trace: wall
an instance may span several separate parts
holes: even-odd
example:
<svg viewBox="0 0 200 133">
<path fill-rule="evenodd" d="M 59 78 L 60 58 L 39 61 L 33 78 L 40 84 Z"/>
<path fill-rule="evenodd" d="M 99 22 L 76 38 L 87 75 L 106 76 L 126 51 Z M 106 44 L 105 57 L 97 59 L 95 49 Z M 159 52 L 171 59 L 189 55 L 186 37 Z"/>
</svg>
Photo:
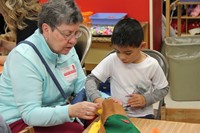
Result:
<svg viewBox="0 0 200 133">
<path fill-rule="evenodd" d="M 89 11 L 93 11 L 94 13 L 99 12 L 124 12 L 128 13 L 128 16 L 132 17 L 140 21 L 148 21 L 149 23 L 149 27 L 153 27 L 148 31 L 150 31 L 149 34 L 151 34 L 149 42 L 153 44 L 150 44 L 154 46 L 150 47 L 157 50 L 160 50 L 161 40 L 161 1 L 163 0 L 75 0 L 80 8 L 82 12 Z M 150 7 L 150 1 L 152 1 L 153 6 L 151 9 Z M 153 12 L 150 16 L 150 8 L 152 11 Z M 152 17 L 153 15 L 153 19 Z"/>
<path fill-rule="evenodd" d="M 82 11 L 93 11 L 94 13 L 97 12 L 124 12 L 128 13 L 128 15 L 137 19 L 141 21 L 149 21 L 149 0 L 76 0 L 79 6 Z"/>
</svg>

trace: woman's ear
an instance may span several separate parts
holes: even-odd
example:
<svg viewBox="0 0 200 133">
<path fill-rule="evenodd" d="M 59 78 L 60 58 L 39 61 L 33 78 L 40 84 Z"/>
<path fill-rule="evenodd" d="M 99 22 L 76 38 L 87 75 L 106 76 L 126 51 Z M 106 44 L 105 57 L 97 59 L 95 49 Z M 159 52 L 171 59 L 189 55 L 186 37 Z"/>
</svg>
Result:
<svg viewBox="0 0 200 133">
<path fill-rule="evenodd" d="M 144 42 L 141 42 L 140 48 L 143 49 L 148 48 L 146 46 L 146 42 L 142 41 Z"/>
<path fill-rule="evenodd" d="M 49 32 L 50 28 L 46 23 L 43 23 L 42 26 L 43 36 L 44 34 L 45 39 L 49 38 L 48 37 Z"/>
</svg>

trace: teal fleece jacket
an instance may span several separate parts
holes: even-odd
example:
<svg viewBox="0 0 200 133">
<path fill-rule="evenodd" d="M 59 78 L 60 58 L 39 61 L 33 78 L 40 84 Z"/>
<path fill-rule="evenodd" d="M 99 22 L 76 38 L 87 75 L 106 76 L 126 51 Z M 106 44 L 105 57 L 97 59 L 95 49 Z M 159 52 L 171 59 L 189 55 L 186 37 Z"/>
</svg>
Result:
<svg viewBox="0 0 200 133">
<path fill-rule="evenodd" d="M 64 103 L 65 103 L 65 99 L 61 95 L 40 59 L 33 49 L 33 48 L 26 44 L 22 43 L 10 52 L 6 61 L 3 72 L 0 78 L 0 113 L 9 125 L 10 124 L 22 118 L 28 125 L 35 126 L 51 126 L 61 124 L 65 122 L 69 122 L 74 120 L 74 118 L 70 118 L 68 113 L 68 109 L 69 105 L 59 106 Z M 74 48 L 66 55 L 59 55 L 52 52 L 48 46 L 42 34 L 37 29 L 34 34 L 26 39 L 36 45 L 36 46 L 48 64 L 64 90 L 67 96 L 70 97 L 73 93 L 77 93 L 84 88 L 86 76 L 85 75 L 76 52 Z"/>
</svg>

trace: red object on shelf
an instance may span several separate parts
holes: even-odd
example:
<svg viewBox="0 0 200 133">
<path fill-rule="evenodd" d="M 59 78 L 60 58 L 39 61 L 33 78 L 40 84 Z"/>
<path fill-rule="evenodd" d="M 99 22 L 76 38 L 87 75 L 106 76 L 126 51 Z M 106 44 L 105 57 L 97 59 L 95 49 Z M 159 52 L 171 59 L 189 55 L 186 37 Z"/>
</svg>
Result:
<svg viewBox="0 0 200 133">
<path fill-rule="evenodd" d="M 84 22 L 83 20 L 84 23 L 89 23 L 90 21 L 90 16 L 94 13 L 92 11 L 89 11 L 85 12 L 81 12 L 83 17 Z"/>
<path fill-rule="evenodd" d="M 43 4 L 47 2 L 49 0 L 38 0 L 39 2 L 39 3 Z"/>
<path fill-rule="evenodd" d="M 181 32 L 186 32 L 186 24 L 185 20 L 181 20 Z M 177 24 L 177 20 L 175 19 L 173 20 L 172 21 L 171 25 L 177 32 L 178 28 L 177 30 L 178 27 Z"/>
<path fill-rule="evenodd" d="M 188 24 L 188 30 L 196 28 L 199 28 L 200 27 L 200 23 L 197 19 L 197 21 L 191 22 Z"/>
</svg>

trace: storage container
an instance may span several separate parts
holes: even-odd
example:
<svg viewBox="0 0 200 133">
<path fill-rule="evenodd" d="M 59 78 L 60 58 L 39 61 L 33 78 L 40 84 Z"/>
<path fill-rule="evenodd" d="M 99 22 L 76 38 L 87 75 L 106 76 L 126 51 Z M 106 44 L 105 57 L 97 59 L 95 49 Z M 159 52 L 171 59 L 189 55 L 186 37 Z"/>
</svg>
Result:
<svg viewBox="0 0 200 133">
<path fill-rule="evenodd" d="M 127 14 L 128 13 L 97 13 L 95 14 L 94 14 L 91 16 L 90 17 L 92 24 L 93 25 L 114 25 L 120 20 L 124 18 Z"/>
<path fill-rule="evenodd" d="M 199 101 L 200 99 L 200 36 L 195 35 L 197 36 L 191 36 L 173 37 L 169 37 L 165 39 L 166 46 L 166 50 L 165 52 L 169 65 L 169 77 L 168 77 L 170 88 L 170 94 L 172 99 L 176 101 Z"/>
</svg>

